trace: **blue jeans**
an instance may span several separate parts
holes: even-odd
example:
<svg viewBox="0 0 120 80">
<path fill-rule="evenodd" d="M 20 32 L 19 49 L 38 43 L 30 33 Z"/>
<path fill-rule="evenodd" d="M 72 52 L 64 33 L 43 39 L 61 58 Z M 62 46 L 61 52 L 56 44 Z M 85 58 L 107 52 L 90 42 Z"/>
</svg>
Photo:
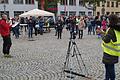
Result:
<svg viewBox="0 0 120 80">
<path fill-rule="evenodd" d="M 95 35 L 96 27 L 95 25 L 94 25 L 92 25 L 92 30 Z"/>
<path fill-rule="evenodd" d="M 105 76 L 105 80 L 115 80 L 115 69 L 114 64 L 105 64 L 106 73 Z"/>
<path fill-rule="evenodd" d="M 32 38 L 33 30 L 33 28 L 32 27 L 28 27 L 28 38 Z"/>
<path fill-rule="evenodd" d="M 18 38 L 19 38 L 20 32 L 19 33 L 19 28 L 15 27 L 14 31 L 15 33 L 15 37 Z"/>
</svg>

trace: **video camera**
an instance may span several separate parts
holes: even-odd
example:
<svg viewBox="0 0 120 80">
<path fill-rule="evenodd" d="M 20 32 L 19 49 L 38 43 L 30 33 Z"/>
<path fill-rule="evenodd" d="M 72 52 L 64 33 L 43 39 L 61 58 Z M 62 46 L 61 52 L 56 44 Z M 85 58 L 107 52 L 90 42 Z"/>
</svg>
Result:
<svg viewBox="0 0 120 80">
<path fill-rule="evenodd" d="M 72 34 L 72 39 L 76 39 L 77 32 L 75 31 L 73 31 Z"/>
</svg>

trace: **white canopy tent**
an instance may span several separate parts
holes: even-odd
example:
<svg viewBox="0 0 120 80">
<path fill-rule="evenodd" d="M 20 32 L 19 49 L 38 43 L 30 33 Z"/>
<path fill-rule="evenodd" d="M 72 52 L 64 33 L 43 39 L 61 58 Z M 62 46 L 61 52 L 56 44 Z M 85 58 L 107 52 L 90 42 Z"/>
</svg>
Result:
<svg viewBox="0 0 120 80">
<path fill-rule="evenodd" d="M 54 21 L 55 21 L 55 17 L 54 13 L 52 13 L 47 11 L 36 9 L 32 9 L 34 10 L 31 10 L 20 15 L 18 16 L 21 17 L 28 17 L 32 16 L 36 17 L 41 16 L 53 16 Z"/>
<path fill-rule="evenodd" d="M 36 16 L 34 17 L 43 16 L 54 16 L 54 13 L 52 13 L 47 11 L 36 9 L 32 9 L 34 10 L 31 10 L 20 15 L 18 16 L 21 17 L 25 17 Z"/>
</svg>

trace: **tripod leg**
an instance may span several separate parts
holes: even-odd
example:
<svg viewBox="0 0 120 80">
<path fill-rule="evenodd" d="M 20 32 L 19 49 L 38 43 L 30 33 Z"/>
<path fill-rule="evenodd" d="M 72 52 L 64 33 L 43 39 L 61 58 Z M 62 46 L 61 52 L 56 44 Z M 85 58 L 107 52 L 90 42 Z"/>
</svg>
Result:
<svg viewBox="0 0 120 80">
<path fill-rule="evenodd" d="M 69 60 L 71 59 L 69 59 L 71 54 L 72 53 L 70 53 L 74 45 L 73 45 L 71 41 L 70 40 L 67 53 L 66 60 L 66 66 L 64 66 L 68 68 Z"/>
<path fill-rule="evenodd" d="M 82 62 L 85 69 L 87 76 L 88 74 L 89 76 L 88 71 L 83 60 L 79 50 L 76 44 L 75 45 L 77 50 Z"/>
<path fill-rule="evenodd" d="M 80 62 L 77 55 L 75 47 L 74 46 L 74 51 L 73 52 L 76 57 L 79 67 L 80 71 L 82 71 L 81 66 L 80 67 Z M 83 73 L 84 72 L 82 72 L 82 73 Z"/>
<path fill-rule="evenodd" d="M 65 74 L 64 70 L 68 68 L 69 61 L 70 59 L 69 60 L 70 54 L 70 52 L 73 45 L 70 43 L 72 43 L 70 39 L 67 52 L 66 58 L 64 64 L 64 66 L 61 73 L 61 79 L 62 77 L 62 72 L 64 74 L 64 78 L 65 78 Z"/>
<path fill-rule="evenodd" d="M 70 53 L 72 45 L 70 44 L 73 42 L 69 41 L 69 43 L 67 53 L 66 60 L 64 65 L 64 69 L 67 67 L 68 68 L 69 61 Z"/>
<path fill-rule="evenodd" d="M 67 67 L 68 69 L 69 58 L 70 54 L 68 53 L 67 53 L 65 61 L 62 69 L 61 76 L 60 80 L 62 80 L 62 76 L 63 74 L 65 79 L 65 72 L 64 71 Z"/>
</svg>

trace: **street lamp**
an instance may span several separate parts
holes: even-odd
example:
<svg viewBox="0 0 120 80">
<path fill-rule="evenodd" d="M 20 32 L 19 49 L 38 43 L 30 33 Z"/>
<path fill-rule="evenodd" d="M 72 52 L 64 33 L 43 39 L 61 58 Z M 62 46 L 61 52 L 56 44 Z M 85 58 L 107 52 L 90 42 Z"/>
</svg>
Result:
<svg viewBox="0 0 120 80">
<path fill-rule="evenodd" d="M 6 5 L 4 3 L 3 8 L 4 6 L 4 15 L 6 12 Z"/>
<path fill-rule="evenodd" d="M 4 1 L 4 6 L 3 4 L 4 11 L 4 15 L 6 13 L 6 9 L 5 0 Z"/>
<path fill-rule="evenodd" d="M 66 2 L 67 4 L 66 0 L 64 0 L 64 5 L 65 3 L 64 8 L 65 16 L 67 16 L 67 10 L 66 12 L 67 6 Z"/>
</svg>

